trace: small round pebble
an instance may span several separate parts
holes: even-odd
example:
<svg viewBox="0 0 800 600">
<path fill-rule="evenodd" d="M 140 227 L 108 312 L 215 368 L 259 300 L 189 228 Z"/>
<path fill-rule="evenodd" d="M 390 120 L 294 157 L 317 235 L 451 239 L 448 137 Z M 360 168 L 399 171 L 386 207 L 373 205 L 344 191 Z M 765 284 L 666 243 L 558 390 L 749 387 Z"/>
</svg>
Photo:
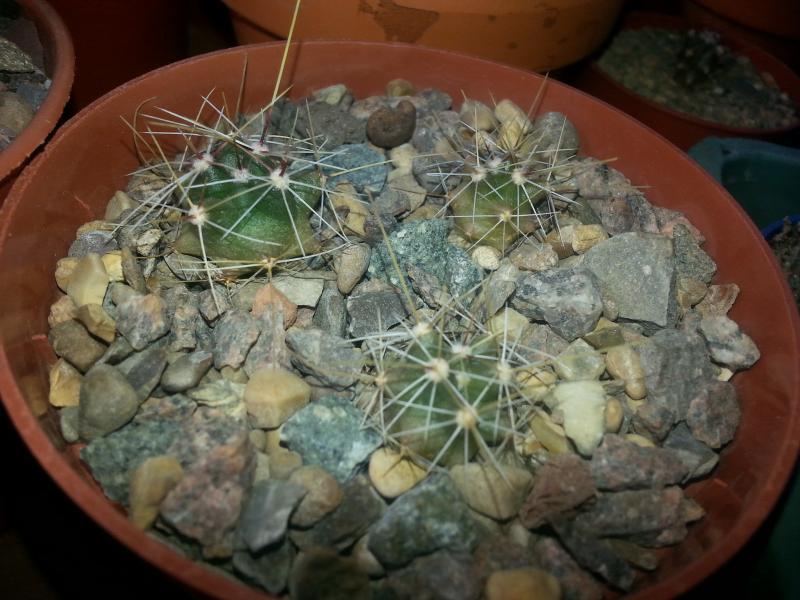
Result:
<svg viewBox="0 0 800 600">
<path fill-rule="evenodd" d="M 378 109 L 369 117 L 366 127 L 367 136 L 372 143 L 383 148 L 393 148 L 409 141 L 413 135 L 416 124 L 416 109 L 412 103 L 406 100 L 401 100 L 395 109 L 385 107 Z"/>
<path fill-rule="evenodd" d="M 297 484 L 305 488 L 307 492 L 294 512 L 291 517 L 291 524 L 300 527 L 310 527 L 338 507 L 344 496 L 341 486 L 327 471 L 316 465 L 298 467 L 289 477 L 289 482 Z"/>
</svg>

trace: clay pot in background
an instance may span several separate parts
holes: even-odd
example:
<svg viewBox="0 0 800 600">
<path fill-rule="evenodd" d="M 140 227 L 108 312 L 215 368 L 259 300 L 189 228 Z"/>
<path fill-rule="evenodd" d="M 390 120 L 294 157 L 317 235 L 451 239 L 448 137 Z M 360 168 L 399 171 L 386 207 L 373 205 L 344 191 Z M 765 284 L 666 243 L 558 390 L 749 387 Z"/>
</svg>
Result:
<svg viewBox="0 0 800 600">
<path fill-rule="evenodd" d="M 605 40 L 619 12 L 624 0 L 552 0 L 548 2 L 532 2 L 528 0 L 336 0 L 304 0 L 294 39 L 344 39 L 378 41 L 399 41 L 458 51 L 537 71 L 551 70 L 573 63 L 589 54 Z M 286 38 L 295 6 L 295 0 L 223 0 L 230 10 L 238 42 L 245 44 Z"/>
<path fill-rule="evenodd" d="M 187 0 L 50 0 L 68 27 L 75 45 L 76 71 L 70 108 L 74 113 L 113 88 L 142 74 L 185 57 L 187 44 Z"/>
<path fill-rule="evenodd" d="M 142 102 L 157 95 L 159 106 L 185 114 L 195 113 L 203 95 L 213 89 L 233 99 L 238 93 L 243 65 L 247 62 L 248 78 L 242 105 L 246 111 L 261 106 L 270 99 L 283 48 L 280 43 L 240 47 L 194 58 L 153 72 L 113 91 L 67 123 L 34 163 L 19 177 L 0 219 L 0 276 L 11 293 L 0 295 L 0 393 L 13 423 L 42 467 L 87 514 L 126 546 L 182 583 L 220 599 L 265 599 L 267 595 L 191 561 L 137 528 L 104 495 L 80 462 L 76 451 L 60 438 L 55 411 L 48 405 L 48 367 L 55 359 L 46 339 L 48 307 L 58 294 L 53 274 L 57 259 L 66 254 L 78 225 L 103 215 L 107 200 L 137 165 L 130 132 L 119 116 L 131 117 Z M 800 445 L 800 319 L 782 275 L 759 231 L 726 192 L 692 160 L 661 137 L 623 113 L 573 89 L 551 80 L 543 93 L 541 111 L 564 110 L 580 132 L 582 153 L 603 158 L 616 158 L 614 165 L 637 185 L 645 186 L 653 203 L 685 212 L 707 238 L 706 249 L 718 263 L 718 282 L 738 282 L 742 293 L 731 315 L 758 344 L 763 356 L 754 368 L 736 377 L 743 417 L 736 439 L 724 450 L 713 478 L 690 485 L 687 492 L 705 507 L 709 515 L 692 527 L 684 543 L 663 553 L 659 570 L 642 576 L 630 597 L 640 600 L 672 598 L 684 592 L 729 560 L 769 514 L 789 475 Z M 358 97 L 380 93 L 389 79 L 404 77 L 420 88 L 436 86 L 459 98 L 462 92 L 484 101 L 507 97 L 527 108 L 544 82 L 541 76 L 483 60 L 412 45 L 356 42 L 305 42 L 293 45 L 285 83 L 295 98 L 333 83 L 346 83 Z"/>
<path fill-rule="evenodd" d="M 795 0 L 769 0 L 765 2 L 751 2 L 716 0 L 683 0 L 682 5 L 683 14 L 693 26 L 711 28 L 727 34 L 732 34 L 760 47 L 769 52 L 796 70 L 800 70 L 800 3 Z"/>
<path fill-rule="evenodd" d="M 682 149 L 686 150 L 702 139 L 711 136 L 756 138 L 780 143 L 790 141 L 796 133 L 797 126 L 787 128 L 761 129 L 735 127 L 709 121 L 672 109 L 647 98 L 618 83 L 601 69 L 594 61 L 584 66 L 576 79 L 576 87 L 624 111 L 660 133 Z M 748 57 L 757 69 L 770 74 L 780 88 L 792 98 L 796 104 L 800 104 L 800 77 L 778 59 L 760 48 L 729 34 L 722 34 L 722 42 L 737 53 Z M 630 14 L 622 25 L 621 30 L 654 27 L 669 29 L 689 29 L 693 26 L 683 18 L 653 13 L 635 12 Z"/>
<path fill-rule="evenodd" d="M 54 9 L 45 0 L 17 0 L 25 17 L 34 23 L 43 52 L 42 58 L 45 72 L 51 80 L 51 86 L 42 105 L 26 128 L 15 138 L 11 145 L 0 153 L 0 205 L 6 196 L 17 175 L 35 151 L 55 128 L 69 97 L 74 75 L 75 61 L 72 43 L 67 28 Z M 18 41 L 24 50 L 29 52 L 38 51 L 38 43 L 33 42 L 37 47 L 26 47 L 24 39 Z"/>
</svg>

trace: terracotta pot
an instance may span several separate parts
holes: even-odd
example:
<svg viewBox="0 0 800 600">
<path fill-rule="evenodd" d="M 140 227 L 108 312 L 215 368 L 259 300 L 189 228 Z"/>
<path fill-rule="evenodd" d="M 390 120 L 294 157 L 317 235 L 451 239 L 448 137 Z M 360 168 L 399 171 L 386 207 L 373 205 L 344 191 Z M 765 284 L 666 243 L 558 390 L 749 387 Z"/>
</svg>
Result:
<svg viewBox="0 0 800 600">
<path fill-rule="evenodd" d="M 739 0 L 693 0 L 698 4 L 723 17 L 750 28 L 779 36 L 800 39 L 800 3 L 790 0 L 760 0 L 756 2 L 743 2 Z"/>
<path fill-rule="evenodd" d="M 800 13 L 800 2 L 787 2 L 783 3 L 788 10 L 793 10 L 797 13 L 794 18 L 783 20 L 784 27 L 792 27 L 797 30 L 793 36 L 779 35 L 761 27 L 754 28 L 752 19 L 746 22 L 727 11 L 717 12 L 711 2 L 704 2 L 700 0 L 683 0 L 682 5 L 683 14 L 693 26 L 714 29 L 723 33 L 733 35 L 762 48 L 775 56 L 796 70 L 800 70 Z M 754 5 L 743 2 L 727 2 L 727 9 L 735 5 L 750 10 L 757 6 L 760 10 L 761 4 Z M 780 0 L 768 4 L 778 4 Z"/>
<path fill-rule="evenodd" d="M 792 138 L 798 127 L 767 129 L 746 128 L 723 125 L 677 111 L 655 102 L 633 91 L 617 82 L 600 68 L 595 61 L 584 67 L 577 77 L 576 84 L 579 88 L 617 107 L 656 130 L 682 149 L 686 150 L 705 137 L 740 137 L 757 138 L 777 142 L 785 142 Z M 793 99 L 796 105 L 800 105 L 800 78 L 788 67 L 772 55 L 757 47 L 729 34 L 722 34 L 722 41 L 736 53 L 748 57 L 759 71 L 769 73 L 781 89 Z M 669 29 L 690 29 L 691 25 L 682 18 L 652 13 L 631 13 L 621 29 L 636 29 L 646 27 L 655 27 Z"/>
<path fill-rule="evenodd" d="M 114 90 L 72 119 L 17 181 L 0 220 L 0 275 L 8 292 L 0 296 L 0 393 L 16 428 L 47 472 L 83 510 L 125 545 L 178 580 L 213 597 L 229 599 L 264 598 L 262 594 L 183 557 L 135 528 L 118 507 L 107 500 L 70 447 L 59 437 L 55 414 L 47 404 L 48 366 L 55 360 L 46 340 L 48 307 L 58 294 L 53 275 L 56 260 L 65 254 L 79 224 L 102 215 L 108 199 L 137 165 L 130 133 L 119 116 L 131 117 L 142 102 L 153 97 L 157 105 L 189 115 L 199 107 L 201 95 L 213 90 L 236 98 L 245 59 L 249 70 L 243 105 L 248 110 L 262 105 L 271 97 L 273 82 L 283 48 L 279 43 L 223 50 L 166 67 Z M 624 114 L 572 88 L 550 80 L 543 95 L 542 110 L 565 110 L 581 134 L 582 153 L 603 158 L 617 158 L 615 165 L 637 185 L 646 186 L 653 203 L 684 211 L 707 237 L 706 250 L 718 261 L 718 282 L 737 282 L 743 291 L 731 315 L 758 343 L 763 356 L 754 368 L 736 377 L 743 415 L 742 424 L 733 442 L 723 451 L 719 466 L 710 479 L 691 485 L 687 491 L 709 511 L 707 517 L 691 527 L 689 537 L 677 548 L 665 551 L 658 571 L 642 576 L 632 597 L 640 599 L 670 598 L 682 593 L 719 567 L 739 549 L 769 513 L 790 473 L 800 442 L 800 319 L 778 265 L 757 229 L 730 196 L 694 162 L 661 137 Z M 438 86 L 456 97 L 464 93 L 485 101 L 506 97 L 528 107 L 542 84 L 541 76 L 479 59 L 410 45 L 345 42 L 308 42 L 293 46 L 288 74 L 295 97 L 343 81 L 359 96 L 381 93 L 388 79 L 403 77 L 421 87 Z"/>
<path fill-rule="evenodd" d="M 17 175 L 35 151 L 55 128 L 70 95 L 70 91 L 73 81 L 75 61 L 72 43 L 66 27 L 58 15 L 48 3 L 43 0 L 17 0 L 26 18 L 34 22 L 43 51 L 44 68 L 52 83 L 44 102 L 30 123 L 0 155 L 0 205 L 6 196 Z M 19 42 L 25 51 L 33 51 L 34 47 L 26 47 L 25 40 Z"/>
<path fill-rule="evenodd" d="M 72 35 L 77 59 L 77 69 L 70 107 L 75 112 L 118 85 L 161 66 L 177 61 L 187 56 L 187 0 L 50 0 L 63 19 Z"/>
<path fill-rule="evenodd" d="M 604 41 L 615 21 L 624 0 L 553 0 L 547 3 L 524 0 L 336 0 L 305 0 L 302 5 L 301 17 L 296 26 L 295 39 L 345 39 L 375 41 L 400 41 L 463 52 L 538 71 L 550 70 L 570 64 L 589 54 Z M 240 44 L 286 39 L 296 0 L 223 0 L 231 10 L 234 29 Z"/>
</svg>

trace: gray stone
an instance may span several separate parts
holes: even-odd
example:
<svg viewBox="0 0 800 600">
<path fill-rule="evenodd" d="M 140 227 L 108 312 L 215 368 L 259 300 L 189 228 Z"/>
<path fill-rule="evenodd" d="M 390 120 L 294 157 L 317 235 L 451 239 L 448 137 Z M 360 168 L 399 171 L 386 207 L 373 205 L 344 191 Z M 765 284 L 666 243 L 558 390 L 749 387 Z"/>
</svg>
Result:
<svg viewBox="0 0 800 600">
<path fill-rule="evenodd" d="M 110 231 L 92 230 L 83 233 L 74 240 L 68 251 L 68 257 L 81 258 L 90 253 L 96 253 L 100 255 L 119 249 L 119 245 L 113 235 Z"/>
<path fill-rule="evenodd" d="M 353 338 L 360 338 L 383 332 L 403 321 L 409 314 L 406 301 L 399 290 L 385 282 L 380 280 L 371 280 L 357 287 L 347 299 L 346 304 L 350 322 L 348 334 Z"/>
<path fill-rule="evenodd" d="M 371 453 L 381 445 L 383 438 L 375 431 L 361 427 L 365 417 L 362 412 L 347 400 L 328 396 L 315 401 L 295 413 L 281 428 L 281 440 L 287 444 L 289 448 L 302 456 L 304 464 L 320 465 L 340 482 L 346 481 L 361 465 L 367 461 Z"/>
<path fill-rule="evenodd" d="M 579 136 L 575 127 L 562 112 L 546 112 L 536 117 L 533 123 L 533 129 L 529 137 L 536 142 L 532 156 L 533 160 L 544 161 L 551 164 L 564 161 L 576 155 L 579 148 Z"/>
<path fill-rule="evenodd" d="M 282 367 L 290 370 L 291 365 L 290 354 L 285 342 L 286 334 L 284 327 L 284 313 L 272 305 L 267 307 L 257 319 L 257 323 L 260 328 L 260 333 L 256 342 L 248 352 L 244 365 L 244 369 L 248 377 L 261 368 L 268 367 Z"/>
<path fill-rule="evenodd" d="M 438 110 L 429 108 L 418 112 L 412 139 L 413 146 L 422 154 L 433 154 L 436 150 L 437 144 L 442 140 L 456 138 L 461 119 L 458 113 L 446 109 Z"/>
<path fill-rule="evenodd" d="M 472 556 L 467 553 L 454 553 L 439 551 L 427 556 L 415 559 L 409 565 L 391 572 L 387 579 L 387 584 L 397 598 L 415 598 L 427 600 L 478 600 L 483 590 L 481 573 L 475 566 Z"/>
<path fill-rule="evenodd" d="M 4 37 L 0 37 L 0 71 L 15 73 L 19 73 L 34 72 L 38 71 L 31 57 L 13 42 Z"/>
<path fill-rule="evenodd" d="M 58 324 L 48 332 L 48 339 L 55 353 L 66 360 L 80 371 L 85 372 L 105 354 L 106 346 L 92 337 L 78 321 L 71 319 Z"/>
<path fill-rule="evenodd" d="M 212 407 L 237 406 L 243 403 L 245 383 L 237 383 L 223 378 L 215 381 L 202 384 L 198 387 L 188 392 L 189 397 L 196 401 L 199 404 Z"/>
<path fill-rule="evenodd" d="M 197 331 L 199 327 L 204 327 L 195 298 L 188 296 L 178 301 L 171 315 L 170 349 L 175 350 L 194 350 L 197 346 Z"/>
<path fill-rule="evenodd" d="M 549 244 L 536 243 L 529 240 L 525 240 L 510 253 L 509 258 L 514 265 L 521 270 L 538 272 L 550 269 L 558 265 L 559 258 L 553 247 Z"/>
<path fill-rule="evenodd" d="M 120 371 L 124 375 L 139 397 L 140 401 L 146 399 L 159 383 L 167 362 L 166 355 L 166 350 L 162 347 L 151 346 L 145 350 L 133 354 L 117 365 Z"/>
<path fill-rule="evenodd" d="M 675 426 L 664 441 L 664 447 L 674 450 L 683 462 L 688 474 L 688 478 L 701 478 L 711 472 L 718 462 L 719 456 L 708 446 L 694 437 L 686 424 L 682 422 Z"/>
<path fill-rule="evenodd" d="M 161 384 L 165 391 L 170 392 L 179 392 L 187 390 L 195 386 L 205 374 L 211 366 L 213 362 L 213 356 L 210 352 L 200 351 L 181 356 L 167 367 L 163 373 L 161 379 Z"/>
<path fill-rule="evenodd" d="M 321 384 L 341 388 L 347 388 L 358 380 L 364 359 L 361 352 L 348 341 L 330 334 L 318 328 L 313 328 L 302 329 L 294 327 L 286 331 L 286 342 L 289 348 L 293 353 L 292 360 L 299 370 L 311 376 Z"/>
<path fill-rule="evenodd" d="M 563 600 L 600 600 L 603 596 L 603 588 L 594 578 L 581 568 L 557 540 L 550 537 L 541 537 L 533 547 L 533 555 L 538 565 L 557 578 L 561 586 Z"/>
<path fill-rule="evenodd" d="M 538 528 L 550 521 L 559 519 L 564 514 L 568 514 L 595 496 L 597 492 L 588 463 L 575 454 L 567 453 L 552 456 L 546 463 L 537 469 L 531 491 L 521 508 L 519 514 L 520 521 L 527 528 Z"/>
<path fill-rule="evenodd" d="M 438 111 L 448 111 L 453 105 L 452 97 L 448 94 L 437 88 L 427 88 L 418 92 L 416 95 L 424 104 L 429 110 Z"/>
<path fill-rule="evenodd" d="M 79 406 L 67 406 L 60 409 L 58 413 L 59 417 L 59 427 L 62 436 L 67 443 L 74 443 L 80 440 L 79 427 Z"/>
<path fill-rule="evenodd" d="M 79 411 L 79 432 L 82 439 L 89 441 L 119 429 L 133 418 L 140 404 L 136 391 L 118 369 L 109 365 L 97 365 L 88 371 L 81 382 Z"/>
<path fill-rule="evenodd" d="M 315 524 L 310 530 L 294 530 L 290 533 L 292 541 L 302 550 L 318 547 L 334 548 L 340 551 L 351 546 L 366 533 L 371 524 L 381 517 L 385 510 L 386 504 L 374 490 L 366 477 L 359 475 L 343 485 L 343 498 L 339 506 Z"/>
<path fill-rule="evenodd" d="M 617 307 L 619 318 L 639 322 L 646 326 L 665 327 L 674 325 L 676 320 L 675 273 L 672 241 L 664 236 L 633 232 L 618 235 L 595 245 L 585 255 L 583 265 L 595 275 L 600 284 L 604 297 L 608 297 Z"/>
<path fill-rule="evenodd" d="M 608 543 L 597 538 L 585 529 L 578 527 L 573 522 L 562 521 L 551 524 L 563 544 L 583 567 L 598 575 L 616 587 L 625 591 L 631 590 L 635 577 L 635 573 L 625 560 L 616 555 Z"/>
<path fill-rule="evenodd" d="M 325 169 L 328 174 L 328 185 L 331 190 L 339 183 L 343 181 L 348 181 L 359 191 L 366 191 L 378 194 L 383 189 L 389 169 L 389 165 L 384 163 L 385 159 L 383 153 L 378 151 L 366 144 L 348 144 L 332 148 L 332 153 L 322 159 L 325 165 L 331 166 Z"/>
<path fill-rule="evenodd" d="M 322 292 L 324 285 L 324 280 L 317 278 L 304 278 L 288 276 L 279 276 L 271 280 L 272 285 L 290 301 L 298 306 L 305 306 L 312 307 L 316 306 Z"/>
<path fill-rule="evenodd" d="M 612 491 L 651 488 L 660 488 L 682 482 L 689 474 L 685 463 L 677 452 L 669 448 L 651 447 L 643 447 L 616 434 L 607 434 L 592 456 L 590 468 L 598 489 Z"/>
<path fill-rule="evenodd" d="M 102 363 L 117 364 L 131 355 L 134 351 L 133 347 L 130 344 L 124 337 L 118 336 L 108 347 L 102 357 L 98 360 L 98 364 Z"/>
<path fill-rule="evenodd" d="M 365 126 L 364 122 L 351 115 L 347 109 L 337 105 L 333 105 L 326 102 L 315 101 L 303 105 L 298 109 L 296 129 L 304 137 L 315 137 L 317 145 L 327 151 L 339 147 L 343 144 L 360 144 L 366 140 Z"/>
<path fill-rule="evenodd" d="M 647 396 L 647 403 L 638 410 L 634 417 L 634 422 L 637 428 L 643 428 L 657 439 L 663 439 L 677 421 L 684 419 L 693 398 L 704 391 L 708 382 L 714 377 L 714 369 L 708 358 L 705 343 L 699 335 L 694 333 L 665 329 L 635 345 L 645 377 Z"/>
<path fill-rule="evenodd" d="M 390 234 L 389 243 L 399 264 L 402 274 L 396 272 L 385 242 L 378 244 L 373 251 L 368 272 L 370 277 L 383 279 L 395 286 L 401 286 L 401 277 L 405 277 L 409 285 L 406 273 L 410 264 L 437 278 L 448 287 L 449 291 L 455 295 L 462 295 L 481 281 L 481 271 L 471 260 L 466 252 L 450 244 L 447 240 L 450 224 L 446 219 L 432 219 L 415 221 L 404 224 Z"/>
<path fill-rule="evenodd" d="M 386 568 L 396 568 L 407 564 L 417 557 L 444 549 L 456 552 L 471 552 L 479 541 L 478 528 L 470 513 L 469 509 L 449 476 L 442 473 L 435 473 L 414 488 L 397 499 L 370 529 L 368 548 Z"/>
<path fill-rule="evenodd" d="M 272 594 L 277 595 L 286 587 L 291 567 L 295 554 L 291 543 L 287 541 L 257 553 L 252 553 L 242 550 L 235 551 L 233 557 L 233 566 L 236 571 L 255 584 L 260 586 Z"/>
<path fill-rule="evenodd" d="M 240 515 L 237 534 L 251 554 L 255 554 L 265 549 L 269 546 L 283 539 L 287 531 L 290 515 L 306 493 L 305 489 L 298 485 L 285 481 L 268 479 L 256 482 Z"/>
<path fill-rule="evenodd" d="M 711 357 L 714 361 L 723 365 L 734 371 L 749 368 L 760 358 L 760 352 L 751 338 L 742 332 L 738 325 L 726 316 L 721 315 L 703 317 L 699 324 L 699 332 L 706 340 Z"/>
<path fill-rule="evenodd" d="M 132 289 L 141 294 L 147 294 L 147 285 L 140 265 L 137 257 L 130 247 L 123 245 L 121 252 L 121 265 L 123 273 L 123 277 L 125 281 Z M 124 231 L 123 227 L 120 231 Z M 120 303 L 115 301 L 118 305 Z"/>
<path fill-rule="evenodd" d="M 163 397 L 153 397 L 149 398 L 141 404 L 139 410 L 134 418 L 133 422 L 139 424 L 155 421 L 166 420 L 173 420 L 180 421 L 188 418 L 192 416 L 197 408 L 197 404 L 186 396 L 181 394 L 175 394 L 175 395 Z"/>
<path fill-rule="evenodd" d="M 345 335 L 347 326 L 347 311 L 344 297 L 338 290 L 336 282 L 331 281 L 327 281 L 317 306 L 311 323 L 316 327 L 334 336 L 342 337 Z"/>
<path fill-rule="evenodd" d="M 203 281 L 207 280 L 206 262 L 196 257 L 183 254 L 176 252 L 171 252 L 165 256 L 164 260 L 171 271 L 179 279 L 185 281 Z"/>
<path fill-rule="evenodd" d="M 255 342 L 259 335 L 259 327 L 257 321 L 250 313 L 243 310 L 228 310 L 214 328 L 214 346 L 213 351 L 215 368 L 219 369 L 226 365 L 237 369 L 244 362 L 248 352 Z"/>
<path fill-rule="evenodd" d="M 555 332 L 549 325 L 536 323 L 531 323 L 524 331 L 516 348 L 516 352 L 526 359 L 532 362 L 537 362 L 554 358 L 567 349 L 569 343 Z"/>
<path fill-rule="evenodd" d="M 685 225 L 679 224 L 674 226 L 672 236 L 675 259 L 675 270 L 678 275 L 708 283 L 710 282 L 717 269 L 716 264 L 706 252 L 701 249 L 698 243 Z"/>
<path fill-rule="evenodd" d="M 412 171 L 419 184 L 429 193 L 442 194 L 457 187 L 462 182 L 463 165 L 461 161 L 448 160 L 437 154 L 424 154 L 413 158 Z"/>
<path fill-rule="evenodd" d="M 368 575 L 359 568 L 356 558 L 339 556 L 336 552 L 327 549 L 317 548 L 299 553 L 292 566 L 289 581 L 289 595 L 294 600 L 371 600 L 370 582 Z"/>
<path fill-rule="evenodd" d="M 407 270 L 410 281 L 411 280 L 413 289 L 430 308 L 435 309 L 449 305 L 452 301 L 452 297 L 444 284 L 436 277 L 413 265 L 409 265 Z"/>
<path fill-rule="evenodd" d="M 213 290 L 210 288 L 200 293 L 198 299 L 198 308 L 202 316 L 209 322 L 213 322 L 226 312 L 231 308 L 231 303 L 227 293 L 223 287 L 215 284 Z"/>
<path fill-rule="evenodd" d="M 736 389 L 730 382 L 718 381 L 711 381 L 703 392 L 693 398 L 687 412 L 686 421 L 694 437 L 712 448 L 719 448 L 732 440 L 741 419 L 741 410 L 738 403 Z"/>
<path fill-rule="evenodd" d="M 80 451 L 81 458 L 89 467 L 93 476 L 101 485 L 105 494 L 113 501 L 126 505 L 128 501 L 130 476 L 137 467 L 148 458 L 165 455 L 182 430 L 181 425 L 177 420 L 167 419 L 154 419 L 144 422 L 133 422 L 115 432 L 93 440 Z"/>
<path fill-rule="evenodd" d="M 571 341 L 593 330 L 603 310 L 602 302 L 595 278 L 589 270 L 580 267 L 558 268 L 538 273 L 525 274 L 517 281 L 517 290 L 512 300 L 512 307 L 527 317 L 546 321 L 559 336 Z"/>
<path fill-rule="evenodd" d="M 116 321 L 118 331 L 124 336 L 136 350 L 142 350 L 150 343 L 158 339 L 167 333 L 170 327 L 165 303 L 160 297 L 153 294 L 143 296 L 137 295 L 132 296 L 117 306 Z"/>
</svg>

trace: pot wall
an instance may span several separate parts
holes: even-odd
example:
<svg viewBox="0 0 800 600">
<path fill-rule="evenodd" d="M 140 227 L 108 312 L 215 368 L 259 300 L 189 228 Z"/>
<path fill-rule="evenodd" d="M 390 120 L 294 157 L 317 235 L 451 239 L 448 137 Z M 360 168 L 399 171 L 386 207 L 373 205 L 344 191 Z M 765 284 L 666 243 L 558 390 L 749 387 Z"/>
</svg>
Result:
<svg viewBox="0 0 800 600">
<path fill-rule="evenodd" d="M 47 404 L 47 370 L 54 358 L 46 340 L 48 307 L 58 294 L 52 273 L 57 259 L 65 254 L 79 224 L 103 214 L 106 202 L 136 164 L 130 133 L 119 117 L 131 118 L 140 102 L 154 97 L 152 104 L 185 113 L 195 112 L 202 96 L 213 88 L 235 98 L 246 56 L 249 74 L 243 105 L 253 109 L 271 99 L 273 80 L 283 48 L 281 44 L 233 49 L 196 58 L 157 71 L 113 91 L 71 120 L 19 180 L 11 193 L 0 223 L 0 273 L 9 294 L 0 295 L 0 394 L 15 425 L 40 463 L 81 508 L 124 544 L 178 580 L 218 599 L 265 598 L 261 593 L 189 561 L 138 530 L 105 498 L 58 434 L 53 411 Z M 737 282 L 743 291 L 732 316 L 759 345 L 763 356 L 754 368 L 736 378 L 744 419 L 735 439 L 725 450 L 712 479 L 690 486 L 690 493 L 706 507 L 709 516 L 691 528 L 686 542 L 664 554 L 659 570 L 642 578 L 632 598 L 670 598 L 682 593 L 721 565 L 739 549 L 768 514 L 787 479 L 800 443 L 800 325 L 794 303 L 770 250 L 743 211 L 700 167 L 655 133 L 620 112 L 584 94 L 551 80 L 543 96 L 542 110 L 564 110 L 581 134 L 583 153 L 609 159 L 637 185 L 647 186 L 649 198 L 656 204 L 684 211 L 708 238 L 706 248 L 719 264 L 718 282 Z M 380 93 L 389 78 L 404 77 L 420 87 L 437 86 L 457 97 L 462 93 L 484 100 L 508 97 L 527 108 L 543 83 L 540 76 L 481 60 L 413 46 L 358 43 L 310 42 L 294 46 L 287 78 L 292 80 L 294 97 L 333 83 L 346 82 L 357 96 Z"/>
<path fill-rule="evenodd" d="M 337 0 L 304 0 L 295 32 L 295 39 L 341 39 L 406 42 L 463 52 L 538 71 L 554 69 L 574 62 L 587 55 L 604 41 L 615 21 L 624 0 L 553 0 L 533 3 L 528 0 Z M 295 6 L 295 0 L 224 0 L 231 11 L 238 42 L 245 44 L 286 38 Z"/>
</svg>

